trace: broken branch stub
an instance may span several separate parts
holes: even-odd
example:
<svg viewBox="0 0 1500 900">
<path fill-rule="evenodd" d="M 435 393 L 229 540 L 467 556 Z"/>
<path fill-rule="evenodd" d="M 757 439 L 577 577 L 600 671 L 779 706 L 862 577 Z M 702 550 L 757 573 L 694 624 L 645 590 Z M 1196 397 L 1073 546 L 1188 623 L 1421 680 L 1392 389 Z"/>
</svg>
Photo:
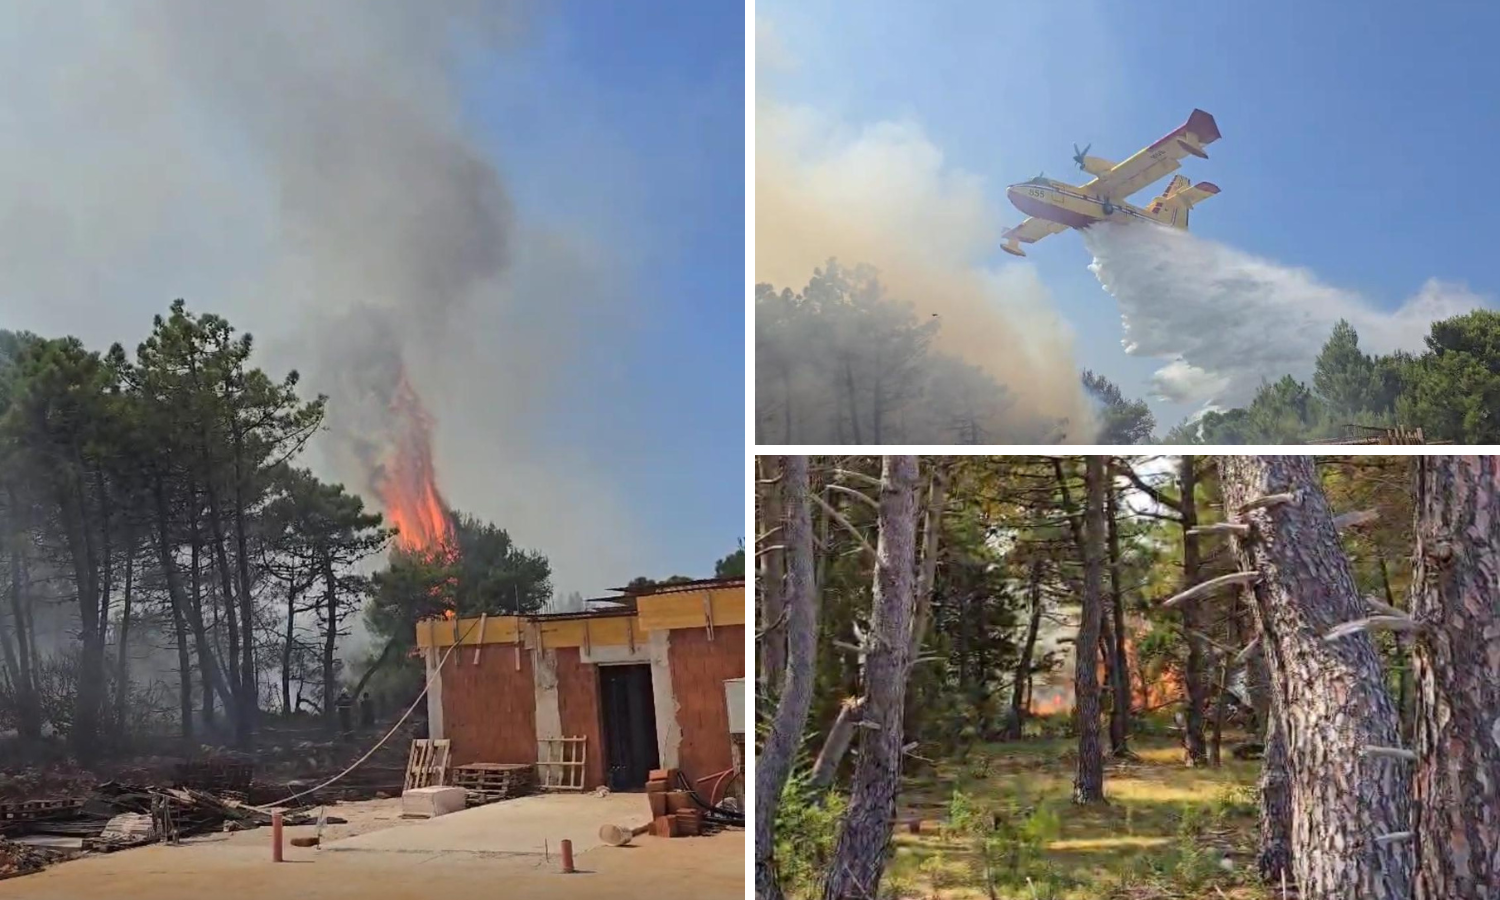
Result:
<svg viewBox="0 0 1500 900">
<path fill-rule="evenodd" d="M 1325 636 L 1325 640 L 1331 642 L 1357 633 L 1385 631 L 1400 632 L 1414 632 L 1420 630 L 1420 624 L 1408 615 L 1400 615 L 1374 616 L 1343 623 L 1329 630 Z"/>
<path fill-rule="evenodd" d="M 1361 757 L 1379 757 L 1395 759 L 1411 762 L 1417 762 L 1418 756 L 1414 751 L 1403 748 L 1368 745 L 1360 749 Z"/>
<path fill-rule="evenodd" d="M 1341 532 L 1347 529 L 1364 525 L 1379 519 L 1378 510 L 1367 510 L 1353 511 L 1334 517 L 1333 522 L 1336 529 Z"/>
<path fill-rule="evenodd" d="M 1254 510 L 1289 504 L 1300 504 L 1300 499 L 1295 492 L 1269 494 L 1250 501 L 1240 506 L 1239 513 L 1243 515 Z"/>
<path fill-rule="evenodd" d="M 1242 537 L 1248 535 L 1251 530 L 1251 526 L 1247 524 L 1226 522 L 1198 526 L 1188 529 L 1186 533 L 1191 536 L 1201 536 L 1219 534 L 1229 534 Z"/>
</svg>

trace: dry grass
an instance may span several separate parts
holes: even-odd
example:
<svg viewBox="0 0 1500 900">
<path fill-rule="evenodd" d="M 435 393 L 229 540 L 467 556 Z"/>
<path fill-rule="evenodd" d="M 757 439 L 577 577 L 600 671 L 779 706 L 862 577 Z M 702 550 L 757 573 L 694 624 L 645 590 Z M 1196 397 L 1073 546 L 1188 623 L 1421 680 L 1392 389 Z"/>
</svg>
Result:
<svg viewBox="0 0 1500 900">
<path fill-rule="evenodd" d="M 898 828 L 896 850 L 887 878 L 892 897 L 955 900 L 989 897 L 973 841 L 945 830 L 949 800 L 956 790 L 967 794 L 975 805 L 1018 820 L 1040 807 L 1056 813 L 1055 828 L 1045 837 L 1040 861 L 996 888 L 996 897 L 1020 900 L 1183 900 L 1264 900 L 1273 896 L 1254 884 L 1256 761 L 1227 760 L 1221 768 L 1186 768 L 1179 748 L 1165 739 L 1141 738 L 1133 746 L 1141 759 L 1106 767 L 1106 806 L 1078 807 L 1071 803 L 1074 754 L 1069 741 L 1041 739 L 977 747 L 963 763 L 941 763 L 932 776 L 910 782 L 901 794 L 899 816 L 923 819 L 919 835 Z"/>
</svg>

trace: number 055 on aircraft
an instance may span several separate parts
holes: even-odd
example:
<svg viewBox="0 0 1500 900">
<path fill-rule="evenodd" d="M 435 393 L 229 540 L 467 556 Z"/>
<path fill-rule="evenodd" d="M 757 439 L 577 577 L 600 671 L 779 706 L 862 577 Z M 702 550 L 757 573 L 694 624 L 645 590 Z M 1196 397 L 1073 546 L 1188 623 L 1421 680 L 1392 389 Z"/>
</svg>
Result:
<svg viewBox="0 0 1500 900">
<path fill-rule="evenodd" d="M 1180 160 L 1188 155 L 1207 159 L 1203 148 L 1221 137 L 1213 115 L 1195 108 L 1185 124 L 1119 164 L 1086 154 L 1090 145 L 1079 150 L 1075 143 L 1073 159 L 1080 169 L 1095 176 L 1090 182 L 1076 186 L 1041 176 L 1009 187 L 1006 195 L 1018 209 L 1029 216 L 1023 223 L 1004 232 L 1002 249 L 1015 256 L 1026 256 L 1019 244 L 1029 244 L 1068 228 L 1086 228 L 1100 221 L 1123 222 L 1150 222 L 1187 229 L 1190 209 L 1197 203 L 1219 192 L 1219 187 L 1206 181 L 1193 185 L 1182 175 L 1175 176 L 1161 195 L 1142 208 L 1125 201 L 1131 195 L 1180 167 Z"/>
</svg>

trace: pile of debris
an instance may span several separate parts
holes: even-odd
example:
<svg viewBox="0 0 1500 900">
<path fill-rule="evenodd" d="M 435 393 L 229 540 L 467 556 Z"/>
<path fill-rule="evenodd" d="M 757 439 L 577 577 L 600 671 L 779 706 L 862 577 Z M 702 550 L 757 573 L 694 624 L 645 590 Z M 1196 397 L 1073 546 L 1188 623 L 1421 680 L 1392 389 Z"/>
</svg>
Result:
<svg viewBox="0 0 1500 900">
<path fill-rule="evenodd" d="M 216 794 L 190 787 L 146 787 L 109 782 L 96 786 L 88 797 L 62 801 L 36 801 L 5 806 L 0 831 L 11 837 L 42 836 L 80 839 L 83 850 L 108 852 L 157 841 L 169 841 L 214 831 L 248 829 L 271 824 L 271 812 L 249 805 L 242 794 L 227 792 Z M 316 820 L 306 809 L 285 812 L 283 820 L 287 825 L 310 824 Z M 325 819 L 336 824 L 342 820 Z"/>
<path fill-rule="evenodd" d="M 67 854 L 60 852 L 13 842 L 0 838 L 0 880 L 40 871 Z"/>
<path fill-rule="evenodd" d="M 657 837 L 680 837 L 707 834 L 726 826 L 744 827 L 744 815 L 727 802 L 717 806 L 705 799 L 696 791 L 683 773 L 676 769 L 656 769 L 651 772 L 646 788 L 652 819 L 650 832 Z"/>
</svg>

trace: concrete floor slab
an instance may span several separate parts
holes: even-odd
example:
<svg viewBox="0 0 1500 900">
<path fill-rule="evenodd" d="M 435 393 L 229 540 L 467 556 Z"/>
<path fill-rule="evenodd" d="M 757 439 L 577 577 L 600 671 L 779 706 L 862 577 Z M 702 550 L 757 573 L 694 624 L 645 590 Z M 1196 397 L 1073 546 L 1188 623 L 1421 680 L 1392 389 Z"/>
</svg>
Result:
<svg viewBox="0 0 1500 900">
<path fill-rule="evenodd" d="M 592 794 L 566 794 L 556 793 L 523 797 L 460 811 L 404 827 L 370 832 L 323 844 L 323 852 L 364 851 L 426 853 L 460 853 L 506 855 L 557 855 L 560 840 L 571 839 L 575 855 L 602 844 L 598 832 L 603 825 L 639 826 L 650 821 L 649 805 L 643 793 L 620 793 L 599 797 Z"/>
</svg>

